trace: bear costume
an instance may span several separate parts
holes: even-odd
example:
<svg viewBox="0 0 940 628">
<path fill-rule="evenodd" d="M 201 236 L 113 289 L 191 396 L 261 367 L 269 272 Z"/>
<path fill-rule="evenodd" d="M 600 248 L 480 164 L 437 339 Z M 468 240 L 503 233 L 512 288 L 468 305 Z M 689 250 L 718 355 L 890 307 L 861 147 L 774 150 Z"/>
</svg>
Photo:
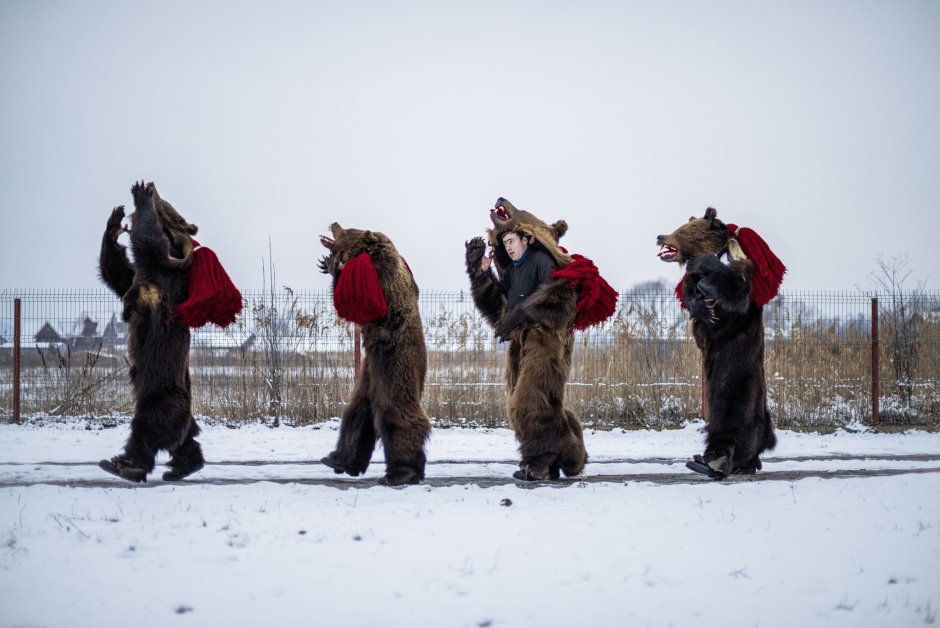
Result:
<svg viewBox="0 0 940 628">
<path fill-rule="evenodd" d="M 171 455 L 163 480 L 180 480 L 203 468 L 204 460 L 200 445 L 195 439 L 201 430 L 191 414 L 191 388 L 189 370 L 190 326 L 200 326 L 210 321 L 226 326 L 242 308 L 241 297 L 210 250 L 200 248 L 192 238 L 199 228 L 188 222 L 167 202 L 160 197 L 153 183 L 137 182 L 132 188 L 135 210 L 130 216 L 131 226 L 128 230 L 122 224 L 125 214 L 123 205 L 113 209 L 103 236 L 99 260 L 99 277 L 123 302 L 123 318 L 128 328 L 128 356 L 135 403 L 130 435 L 123 453 L 98 463 L 102 469 L 130 481 L 143 482 L 154 467 L 156 452 L 166 449 Z M 129 230 L 134 263 L 129 260 L 126 247 L 118 243 L 118 236 Z"/>
<path fill-rule="evenodd" d="M 357 476 L 367 470 L 378 437 L 382 441 L 386 462 L 386 472 L 382 482 L 389 485 L 415 484 L 424 479 L 426 460 L 424 446 L 431 432 L 430 422 L 421 405 L 427 367 L 425 339 L 418 304 L 418 288 L 409 268 L 388 237 L 379 232 L 343 228 L 335 222 L 330 228 L 333 238 L 321 236 L 321 242 L 330 252 L 319 261 L 319 270 L 332 276 L 333 299 L 337 314 L 344 319 L 362 326 L 362 337 L 365 350 L 360 378 L 343 413 L 336 449 L 320 461 L 337 472 Z"/>
<path fill-rule="evenodd" d="M 767 404 L 764 368 L 764 328 L 762 318 L 763 306 L 776 296 L 786 268 L 754 231 L 719 221 L 715 208 L 708 208 L 703 218 L 694 217 L 671 234 L 657 236 L 660 260 L 685 265 L 686 271 L 676 290 L 677 297 L 692 319 L 692 333 L 703 357 L 706 416 L 706 439 L 704 455 L 695 455 L 686 465 L 692 470 L 715 479 L 723 479 L 734 473 L 752 474 L 761 469 L 760 454 L 775 447 L 776 437 Z M 726 265 L 720 258 L 725 254 L 730 261 Z"/>
<path fill-rule="evenodd" d="M 558 243 L 569 227 L 563 219 L 549 225 L 530 213 L 516 208 L 501 197 L 490 212 L 493 227 L 487 232 L 495 263 L 485 272 L 481 263 L 487 247 L 482 237 L 473 238 L 465 243 L 465 260 L 474 303 L 501 341 L 509 341 L 506 370 L 508 418 L 519 444 L 521 459 L 515 478 L 522 480 L 544 480 L 581 474 L 587 459 L 581 424 L 575 414 L 564 407 L 565 388 L 570 369 L 574 329 L 582 329 L 607 319 L 616 308 L 617 294 L 601 277 L 591 261 L 579 255 L 569 255 Z M 540 273 L 546 255 L 553 269 L 531 293 L 523 296 L 507 293 L 507 278 L 517 271 L 501 239 L 508 232 L 515 232 L 529 241 L 526 253 Z"/>
</svg>

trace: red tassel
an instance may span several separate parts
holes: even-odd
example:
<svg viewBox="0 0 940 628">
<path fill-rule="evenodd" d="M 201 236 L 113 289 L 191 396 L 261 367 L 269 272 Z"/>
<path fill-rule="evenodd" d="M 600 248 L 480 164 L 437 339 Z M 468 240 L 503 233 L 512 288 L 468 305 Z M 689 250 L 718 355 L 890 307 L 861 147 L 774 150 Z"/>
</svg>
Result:
<svg viewBox="0 0 940 628">
<path fill-rule="evenodd" d="M 682 297 L 685 275 L 680 279 L 674 290 L 681 309 L 686 309 L 686 306 Z"/>
<path fill-rule="evenodd" d="M 388 310 L 387 302 L 376 270 L 368 253 L 362 253 L 345 264 L 337 281 L 333 297 L 337 314 L 345 320 L 359 324 L 367 324 L 386 315 Z"/>
<path fill-rule="evenodd" d="M 189 327 L 196 328 L 204 326 L 209 321 L 221 327 L 225 327 L 234 322 L 243 305 L 242 296 L 212 250 L 193 241 L 196 248 L 193 253 L 193 261 L 189 270 L 188 293 L 187 299 L 178 308 L 178 313 L 182 322 Z"/>
<path fill-rule="evenodd" d="M 582 330 L 607 320 L 615 311 L 618 298 L 618 293 L 601 277 L 597 268 L 591 260 L 575 253 L 572 262 L 564 268 L 551 274 L 551 278 L 562 278 L 567 280 L 569 284 L 577 289 L 579 294 L 579 299 L 576 306 L 576 316 L 573 327 L 574 330 Z"/>
<path fill-rule="evenodd" d="M 726 224 L 727 228 L 734 234 L 744 253 L 753 264 L 752 284 L 750 295 L 752 301 L 760 307 L 765 305 L 777 295 L 784 276 L 787 270 L 784 264 L 772 251 L 763 239 L 754 230 L 747 228 L 739 228 L 733 224 Z"/>
</svg>

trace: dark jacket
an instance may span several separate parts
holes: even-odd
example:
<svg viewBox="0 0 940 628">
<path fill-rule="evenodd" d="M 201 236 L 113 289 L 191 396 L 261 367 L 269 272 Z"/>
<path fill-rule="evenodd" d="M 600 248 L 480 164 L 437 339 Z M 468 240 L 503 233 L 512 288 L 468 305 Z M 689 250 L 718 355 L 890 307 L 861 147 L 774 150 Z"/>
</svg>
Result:
<svg viewBox="0 0 940 628">
<path fill-rule="evenodd" d="M 548 281 L 549 275 L 556 270 L 555 263 L 550 255 L 541 249 L 529 246 L 522 264 L 517 267 L 512 263 L 507 267 L 500 280 L 500 284 L 507 297 L 507 310 L 511 310 L 528 296 L 533 293 L 538 286 Z"/>
</svg>

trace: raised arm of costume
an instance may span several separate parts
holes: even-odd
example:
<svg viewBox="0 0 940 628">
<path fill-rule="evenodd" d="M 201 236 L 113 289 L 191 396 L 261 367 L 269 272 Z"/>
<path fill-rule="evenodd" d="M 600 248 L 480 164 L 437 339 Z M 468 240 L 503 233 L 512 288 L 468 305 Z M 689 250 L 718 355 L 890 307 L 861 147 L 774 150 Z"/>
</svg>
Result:
<svg viewBox="0 0 940 628">
<path fill-rule="evenodd" d="M 151 185 L 138 182 L 132 188 L 132 194 L 134 198 L 135 206 L 131 236 L 131 244 L 138 268 L 154 269 L 160 267 L 175 270 L 185 270 L 192 264 L 192 255 L 187 255 L 182 259 L 173 258 L 170 253 L 170 242 L 164 231 L 155 207 Z"/>
<path fill-rule="evenodd" d="M 134 272 L 127 255 L 126 247 L 118 243 L 118 238 L 123 231 L 122 222 L 125 215 L 124 205 L 113 208 L 102 238 L 99 260 L 99 275 L 103 282 L 119 297 L 123 297 L 133 283 Z"/>
<path fill-rule="evenodd" d="M 477 308 L 490 325 L 495 328 L 506 311 L 507 300 L 505 290 L 494 276 L 491 270 L 483 272 L 481 262 L 487 246 L 481 237 L 477 237 L 465 242 L 466 269 L 470 280 L 472 297 Z"/>
</svg>

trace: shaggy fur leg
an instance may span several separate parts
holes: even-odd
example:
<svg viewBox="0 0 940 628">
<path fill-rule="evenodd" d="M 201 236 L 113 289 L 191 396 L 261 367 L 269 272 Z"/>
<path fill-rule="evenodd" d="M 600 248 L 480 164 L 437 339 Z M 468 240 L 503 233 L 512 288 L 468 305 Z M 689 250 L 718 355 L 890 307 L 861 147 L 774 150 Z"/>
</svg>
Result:
<svg viewBox="0 0 940 628">
<path fill-rule="evenodd" d="M 521 461 L 520 470 L 528 479 L 543 480 L 558 476 L 559 469 L 569 476 L 576 475 L 582 471 L 586 460 L 582 429 L 575 416 L 563 408 L 563 394 L 566 376 L 563 348 L 556 336 L 550 337 L 546 333 L 544 338 L 538 338 L 538 350 L 548 348 L 556 350 L 548 354 L 539 356 L 537 350 L 522 358 L 517 382 L 510 395 L 508 406 L 510 420 L 520 444 Z M 527 342 L 533 342 L 534 333 L 530 333 Z"/>
<path fill-rule="evenodd" d="M 171 469 L 163 474 L 163 481 L 179 481 L 201 470 L 204 465 L 204 459 L 200 444 L 194 439 L 201 431 L 194 419 L 190 418 L 189 428 L 185 437 L 178 447 L 170 449 L 171 458 L 166 465 Z"/>
<path fill-rule="evenodd" d="M 558 458 L 557 454 L 551 453 L 545 453 L 543 454 L 524 457 L 520 464 L 520 469 L 512 474 L 515 479 L 526 481 L 554 480 L 560 478 Z"/>
<path fill-rule="evenodd" d="M 762 464 L 759 457 L 755 456 L 750 460 L 743 463 L 737 464 L 733 471 L 734 474 L 751 475 L 755 474 L 762 469 Z"/>
<path fill-rule="evenodd" d="M 160 438 L 152 432 L 146 418 L 139 414 L 132 420 L 131 429 L 131 434 L 125 446 L 124 454 L 114 457 L 111 461 L 117 468 L 135 476 L 142 473 L 142 477 L 133 481 L 143 481 L 147 475 L 152 471 L 155 465 L 155 457 L 159 448 L 153 444 Z M 127 477 L 125 473 L 121 473 L 121 477 Z"/>
<path fill-rule="evenodd" d="M 361 382 L 354 395 L 353 400 L 343 413 L 337 445 L 335 450 L 320 460 L 339 474 L 345 473 L 354 477 L 366 472 L 375 447 L 376 439 L 371 404 L 361 391 L 365 388 Z"/>
<path fill-rule="evenodd" d="M 583 429 L 579 421 L 570 410 L 565 409 L 565 413 L 571 432 L 578 444 L 577 448 L 567 455 L 563 455 L 561 462 L 561 469 L 567 477 L 579 475 L 582 471 L 587 461 L 587 453 L 584 445 L 583 434 Z"/>
<path fill-rule="evenodd" d="M 522 456 L 519 468 L 531 479 L 558 479 L 560 470 L 570 477 L 581 473 L 586 462 L 586 454 L 580 429 L 575 431 L 569 423 L 569 419 L 567 415 L 546 417 L 534 425 L 529 425 L 520 438 L 520 452 Z M 576 421 L 572 415 L 571 420 Z"/>
<path fill-rule="evenodd" d="M 389 485 L 416 484 L 425 478 L 426 455 L 423 449 L 426 441 L 430 434 L 430 422 L 419 405 L 403 410 L 396 408 L 385 409 L 376 417 L 380 428 L 386 462 L 386 474 L 382 482 Z"/>
</svg>

